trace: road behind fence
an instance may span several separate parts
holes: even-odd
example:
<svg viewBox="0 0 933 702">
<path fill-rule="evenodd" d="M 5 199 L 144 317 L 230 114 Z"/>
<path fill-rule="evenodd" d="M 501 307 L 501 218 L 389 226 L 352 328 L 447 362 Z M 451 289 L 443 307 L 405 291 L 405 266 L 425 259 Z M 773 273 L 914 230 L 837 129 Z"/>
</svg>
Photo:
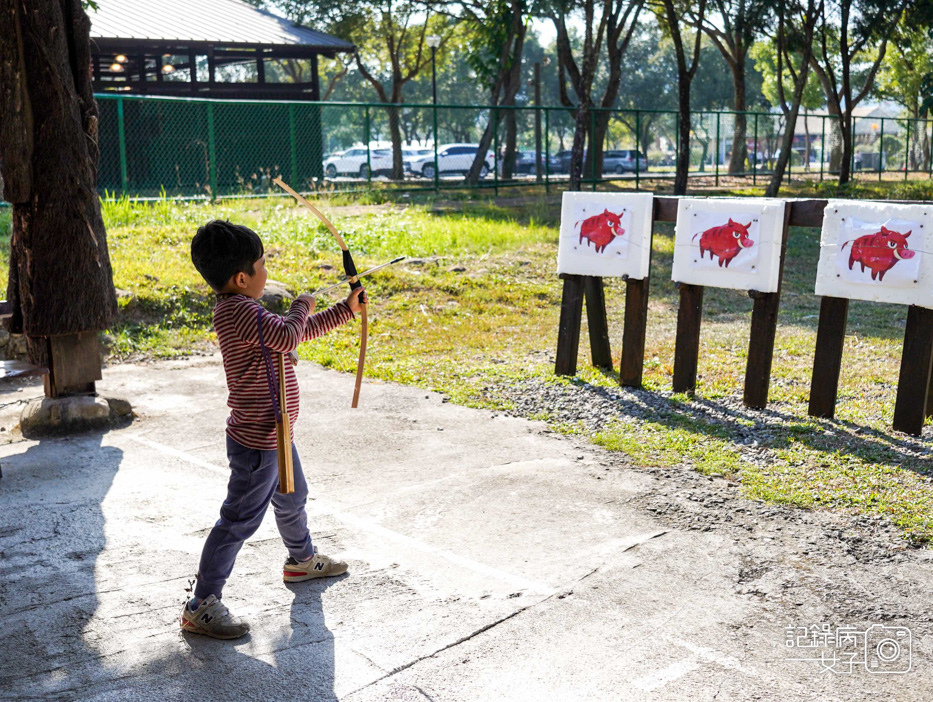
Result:
<svg viewBox="0 0 933 702">
<path fill-rule="evenodd" d="M 116 96 L 96 95 L 100 109 L 100 191 L 110 195 L 192 197 L 262 194 L 276 190 L 270 181 L 279 175 L 301 190 L 357 191 L 378 188 L 413 190 L 462 188 L 475 151 L 453 145 L 478 143 L 491 118 L 495 117 L 484 177 L 472 187 L 487 188 L 542 183 L 546 188 L 566 182 L 574 127 L 574 111 L 561 107 L 494 108 L 470 106 L 246 101 Z M 779 152 L 785 124 L 782 115 L 767 113 L 697 112 L 692 115 L 691 177 L 740 177 L 755 185 L 767 183 Z M 589 186 L 620 179 L 640 182 L 673 177 L 677 154 L 677 112 L 652 110 L 593 110 L 589 132 L 605 130 L 602 169 L 589 158 L 582 179 Z M 927 120 L 863 117 L 854 119 L 853 174 L 860 178 L 931 177 L 931 125 Z M 834 119 L 820 114 L 798 119 L 788 178 L 833 179 L 841 156 L 841 138 Z M 396 121 L 406 159 L 398 170 L 391 145 L 392 120 Z M 744 144 L 748 155 L 729 173 L 732 148 Z M 744 113 L 746 138 L 733 139 Z M 503 158 L 512 142 L 517 158 L 507 164 Z"/>
</svg>

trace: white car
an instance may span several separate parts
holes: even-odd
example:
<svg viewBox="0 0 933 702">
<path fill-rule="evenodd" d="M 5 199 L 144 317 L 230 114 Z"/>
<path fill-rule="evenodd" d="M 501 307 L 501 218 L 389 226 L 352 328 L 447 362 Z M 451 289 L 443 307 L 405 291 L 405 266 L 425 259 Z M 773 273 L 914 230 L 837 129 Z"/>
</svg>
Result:
<svg viewBox="0 0 933 702">
<path fill-rule="evenodd" d="M 325 175 L 331 179 L 339 175 L 351 175 L 366 178 L 372 173 L 392 172 L 392 153 L 390 149 L 369 149 L 369 158 L 367 163 L 367 149 L 363 147 L 354 147 L 344 151 L 333 154 L 323 161 Z"/>
<path fill-rule="evenodd" d="M 459 143 L 439 146 L 437 152 L 437 173 L 464 173 L 468 172 L 473 163 L 479 145 Z M 435 177 L 435 165 L 433 149 L 429 153 L 412 157 L 405 160 L 405 169 L 415 175 L 430 179 Z M 485 178 L 492 169 L 494 161 L 494 155 L 492 151 L 488 151 L 480 173 L 480 178 Z"/>
</svg>

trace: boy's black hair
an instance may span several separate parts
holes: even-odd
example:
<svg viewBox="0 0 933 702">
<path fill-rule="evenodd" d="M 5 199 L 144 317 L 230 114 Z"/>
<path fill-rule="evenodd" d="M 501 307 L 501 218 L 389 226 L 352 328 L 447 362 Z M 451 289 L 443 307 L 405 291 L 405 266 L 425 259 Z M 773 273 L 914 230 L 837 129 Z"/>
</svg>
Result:
<svg viewBox="0 0 933 702">
<path fill-rule="evenodd" d="M 255 275 L 254 263 L 262 257 L 264 252 L 262 241 L 258 235 L 246 226 L 233 224 L 228 221 L 213 220 L 199 228 L 191 243 L 191 256 L 194 266 L 215 291 L 223 289 L 231 278 L 239 272 Z"/>
</svg>

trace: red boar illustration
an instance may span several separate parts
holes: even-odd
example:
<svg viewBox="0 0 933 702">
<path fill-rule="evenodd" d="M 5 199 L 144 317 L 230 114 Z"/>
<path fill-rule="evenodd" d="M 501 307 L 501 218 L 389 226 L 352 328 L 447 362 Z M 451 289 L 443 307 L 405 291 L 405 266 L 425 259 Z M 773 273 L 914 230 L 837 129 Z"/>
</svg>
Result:
<svg viewBox="0 0 933 702">
<path fill-rule="evenodd" d="M 909 249 L 907 238 L 912 234 L 912 229 L 903 234 L 885 227 L 881 226 L 880 231 L 873 234 L 868 234 L 842 244 L 841 251 L 849 244 L 852 243 L 848 266 L 851 271 L 855 262 L 860 263 L 862 273 L 867 266 L 871 271 L 872 280 L 882 281 L 885 273 L 901 260 L 912 258 L 916 252 Z"/>
<path fill-rule="evenodd" d="M 576 224 L 580 226 L 580 235 L 579 244 L 583 242 L 584 238 L 587 239 L 587 247 L 591 241 L 596 247 L 596 252 L 601 253 L 616 237 L 624 235 L 625 231 L 621 226 L 621 215 L 609 212 L 607 208 L 603 213 L 588 218 Z"/>
<path fill-rule="evenodd" d="M 719 257 L 719 266 L 728 268 L 729 264 L 743 249 L 753 247 L 754 241 L 749 238 L 748 231 L 751 222 L 743 225 L 735 222 L 730 218 L 727 224 L 710 228 L 704 232 L 695 234 L 693 239 L 700 235 L 699 247 L 702 259 L 706 250 L 710 252 L 711 262 L 714 255 Z"/>
</svg>

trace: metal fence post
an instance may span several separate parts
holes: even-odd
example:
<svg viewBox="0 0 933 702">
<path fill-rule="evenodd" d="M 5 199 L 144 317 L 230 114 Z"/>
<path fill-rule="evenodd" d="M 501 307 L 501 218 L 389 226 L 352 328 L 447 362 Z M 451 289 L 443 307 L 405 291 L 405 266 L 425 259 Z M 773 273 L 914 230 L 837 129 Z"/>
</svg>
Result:
<svg viewBox="0 0 933 702">
<path fill-rule="evenodd" d="M 498 132 L 498 111 L 496 107 L 492 107 L 492 115 L 493 122 L 494 152 L 493 166 L 494 184 L 494 192 L 495 196 L 498 196 L 498 161 L 499 155 Z"/>
<path fill-rule="evenodd" d="M 884 155 L 884 119 L 883 116 L 880 120 L 880 131 L 879 150 L 878 173 L 878 177 L 879 183 L 882 179 L 882 175 Z M 854 135 L 854 129 L 853 131 L 853 137 Z"/>
<path fill-rule="evenodd" d="M 127 194 L 128 186 L 128 178 L 125 131 L 124 114 L 124 97 L 118 97 L 117 101 L 118 131 L 119 152 L 121 173 L 121 187 L 124 195 Z"/>
<path fill-rule="evenodd" d="M 550 111 L 546 108 L 544 108 L 545 125 L 544 130 L 545 165 L 545 185 L 546 195 L 549 195 L 550 189 L 550 168 L 549 133 L 549 119 Z"/>
<path fill-rule="evenodd" d="M 290 181 L 298 187 L 297 147 L 295 113 L 295 108 L 294 104 L 288 104 L 288 110 L 290 141 Z"/>
<path fill-rule="evenodd" d="M 821 118 L 822 126 L 821 141 L 820 164 L 820 182 L 822 182 L 824 178 L 824 166 L 826 155 L 826 117 L 824 114 Z"/>
<path fill-rule="evenodd" d="M 718 188 L 719 184 L 720 151 L 721 146 L 720 137 L 720 123 L 721 113 L 717 111 L 716 116 L 716 150 L 715 173 L 715 184 Z"/>
<path fill-rule="evenodd" d="M 438 124 L 437 105 L 435 101 L 432 107 L 433 112 L 432 117 L 433 121 L 432 128 L 432 139 L 434 146 L 435 163 L 434 176 L 434 187 L 435 193 L 439 192 L 439 165 L 437 162 Z"/>
<path fill-rule="evenodd" d="M 364 137 L 366 148 L 367 181 L 371 184 L 372 177 L 371 160 L 371 150 L 370 146 L 371 140 L 370 111 L 368 104 L 365 109 L 364 120 Z"/>
<path fill-rule="evenodd" d="M 757 111 L 754 115 L 754 153 L 753 176 L 753 186 L 757 185 L 758 155 L 759 151 L 758 142 L 758 115 Z"/>
<path fill-rule="evenodd" d="M 909 164 L 909 160 L 911 151 L 910 146 L 910 120 L 909 118 L 905 121 L 906 123 L 905 155 L 904 158 L 904 180 L 908 180 Z"/>
<path fill-rule="evenodd" d="M 596 190 L 596 136 L 596 115 L 595 108 L 591 108 L 590 112 L 591 116 L 591 129 L 590 142 L 591 172 L 592 182 L 591 189 L 594 193 Z"/>
<path fill-rule="evenodd" d="M 637 191 L 640 187 L 640 115 L 640 111 L 636 109 L 635 118 L 636 127 L 635 131 L 636 163 L 635 179 Z"/>
<path fill-rule="evenodd" d="M 856 118 L 852 117 L 850 124 L 850 141 L 851 145 L 850 162 L 850 180 L 854 179 L 855 171 L 855 150 L 856 152 L 855 135 L 856 131 L 855 126 L 855 122 Z"/>
<path fill-rule="evenodd" d="M 209 174 L 210 180 L 211 200 L 216 200 L 217 196 L 217 165 L 215 141 L 214 106 L 210 101 L 207 106 L 209 149 Z"/>
</svg>

